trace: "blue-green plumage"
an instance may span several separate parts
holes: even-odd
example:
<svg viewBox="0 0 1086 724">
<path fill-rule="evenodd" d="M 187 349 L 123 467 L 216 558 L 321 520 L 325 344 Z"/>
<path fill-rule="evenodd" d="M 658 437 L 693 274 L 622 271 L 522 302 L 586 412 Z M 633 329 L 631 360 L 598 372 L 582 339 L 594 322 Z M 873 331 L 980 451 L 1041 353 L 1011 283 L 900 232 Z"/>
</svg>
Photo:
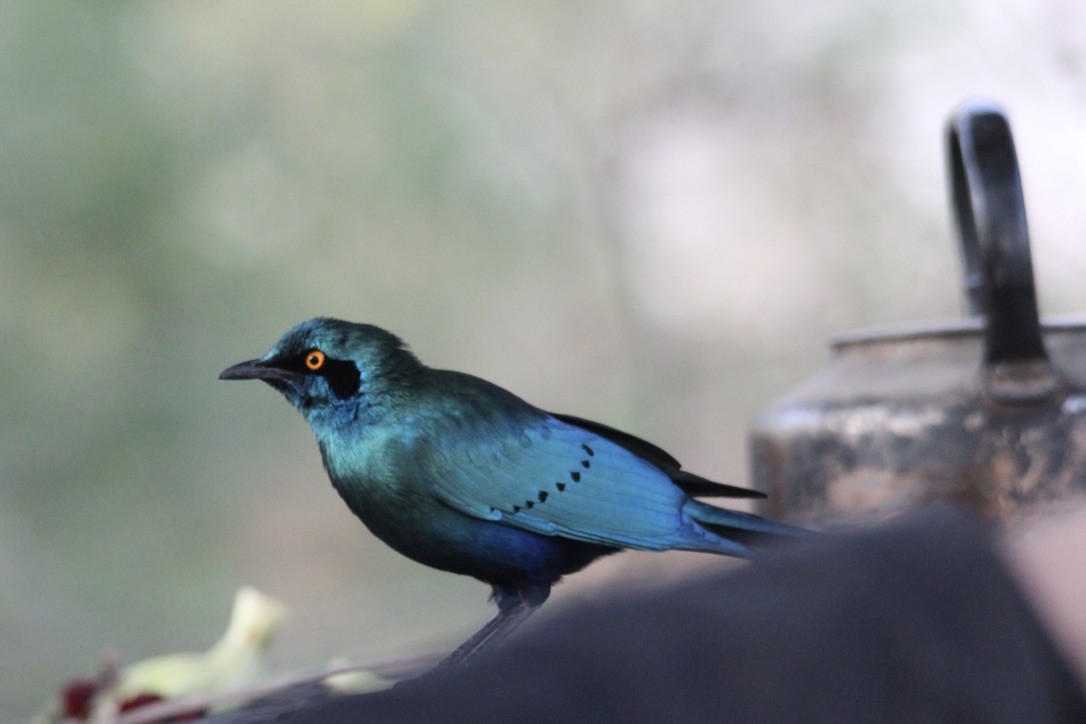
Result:
<svg viewBox="0 0 1086 724">
<path fill-rule="evenodd" d="M 329 478 L 347 505 L 375 535 L 402 554 L 429 566 L 475 577 L 492 585 L 501 609 L 543 602 L 555 580 L 621 548 L 649 550 L 684 549 L 744 557 L 749 554 L 747 543 L 761 535 L 794 534 L 796 529 L 749 515 L 704 504 L 691 496 L 757 497 L 758 493 L 708 481 L 684 471 L 666 451 L 602 424 L 541 411 L 500 387 L 470 375 L 425 367 L 394 335 L 373 326 L 318 317 L 292 329 L 263 357 L 224 370 L 222 379 L 264 379 L 300 410 L 315 433 Z"/>
</svg>

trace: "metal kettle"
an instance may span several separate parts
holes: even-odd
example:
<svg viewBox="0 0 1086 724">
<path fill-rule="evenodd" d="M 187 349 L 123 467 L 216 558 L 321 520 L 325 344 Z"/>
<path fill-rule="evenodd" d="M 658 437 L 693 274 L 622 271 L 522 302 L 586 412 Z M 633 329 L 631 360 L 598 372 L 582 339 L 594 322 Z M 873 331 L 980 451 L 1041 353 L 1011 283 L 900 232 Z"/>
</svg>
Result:
<svg viewBox="0 0 1086 724">
<path fill-rule="evenodd" d="M 875 329 L 845 334 L 833 340 L 830 364 L 797 389 L 765 408 L 751 425 L 749 440 L 754 485 L 769 495 L 763 513 L 810 523 L 824 523 L 844 517 L 882 518 L 938 500 L 959 502 L 986 516 L 1004 518 L 1086 488 L 1086 323 L 1039 320 L 1021 182 L 1009 124 L 1003 111 L 991 102 L 973 101 L 956 108 L 946 126 L 951 201 L 962 254 L 967 318 L 949 322 Z"/>
</svg>

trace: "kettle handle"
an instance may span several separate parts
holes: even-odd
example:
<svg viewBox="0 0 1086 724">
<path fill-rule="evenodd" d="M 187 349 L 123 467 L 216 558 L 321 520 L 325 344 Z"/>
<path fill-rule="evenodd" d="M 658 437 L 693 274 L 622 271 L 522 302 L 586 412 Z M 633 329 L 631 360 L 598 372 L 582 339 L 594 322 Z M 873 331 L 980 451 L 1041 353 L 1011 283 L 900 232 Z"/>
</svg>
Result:
<svg viewBox="0 0 1086 724">
<path fill-rule="evenodd" d="M 985 100 L 972 100 L 959 105 L 948 120 L 946 131 L 952 206 L 964 264 L 964 280 L 967 314 L 985 316 L 985 362 L 989 365 L 1030 361 L 1047 362 L 1048 356 L 1042 340 L 1021 180 L 1011 131 L 1006 115 L 998 105 Z"/>
</svg>

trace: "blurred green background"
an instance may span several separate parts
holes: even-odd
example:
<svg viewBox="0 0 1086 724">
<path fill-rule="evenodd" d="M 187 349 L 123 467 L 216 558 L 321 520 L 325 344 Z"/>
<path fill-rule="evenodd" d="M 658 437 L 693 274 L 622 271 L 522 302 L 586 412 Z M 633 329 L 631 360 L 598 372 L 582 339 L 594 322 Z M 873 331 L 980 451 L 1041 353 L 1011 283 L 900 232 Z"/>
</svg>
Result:
<svg viewBox="0 0 1086 724">
<path fill-rule="evenodd" d="M 270 660 L 276 671 L 454 644 L 491 614 L 485 585 L 414 565 L 373 540 L 331 491 L 304 421 L 267 387 L 216 382 L 224 366 L 262 353 L 288 326 L 319 313 L 375 323 L 401 333 L 425 362 L 487 377 L 543 407 L 598 419 L 657 441 L 701 474 L 732 482 L 746 481 L 744 429 L 752 414 L 823 364 L 827 336 L 860 325 L 958 315 L 957 263 L 944 198 L 941 122 L 959 99 L 981 93 L 1002 101 L 1011 113 L 1024 174 L 1043 310 L 1068 314 L 1086 305 L 1086 205 L 1086 7 L 1069 0 L 796 3 L 678 0 L 627 3 L 431 2 L 22 2 L 0 3 L 0 721 L 23 719 L 67 677 L 92 672 L 107 649 L 130 661 L 165 651 L 203 649 L 221 633 L 235 587 L 248 582 L 287 601 L 293 610 Z M 707 561 L 692 555 L 625 554 L 605 561 L 559 586 L 556 601 L 591 598 L 619 580 L 659 579 Z"/>
</svg>

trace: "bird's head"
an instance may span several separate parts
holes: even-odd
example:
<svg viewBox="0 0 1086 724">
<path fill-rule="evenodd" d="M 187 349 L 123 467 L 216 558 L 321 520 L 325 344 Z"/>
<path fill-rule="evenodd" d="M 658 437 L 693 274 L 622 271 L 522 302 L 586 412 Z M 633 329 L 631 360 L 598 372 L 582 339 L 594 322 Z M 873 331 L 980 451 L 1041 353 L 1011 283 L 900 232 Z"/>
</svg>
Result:
<svg viewBox="0 0 1086 724">
<path fill-rule="evenodd" d="M 336 413 L 356 419 L 361 410 L 387 405 L 405 392 L 422 366 L 398 337 L 378 327 L 321 317 L 304 322 L 289 330 L 263 357 L 235 364 L 220 373 L 219 380 L 260 379 L 277 389 L 313 423 Z"/>
</svg>

